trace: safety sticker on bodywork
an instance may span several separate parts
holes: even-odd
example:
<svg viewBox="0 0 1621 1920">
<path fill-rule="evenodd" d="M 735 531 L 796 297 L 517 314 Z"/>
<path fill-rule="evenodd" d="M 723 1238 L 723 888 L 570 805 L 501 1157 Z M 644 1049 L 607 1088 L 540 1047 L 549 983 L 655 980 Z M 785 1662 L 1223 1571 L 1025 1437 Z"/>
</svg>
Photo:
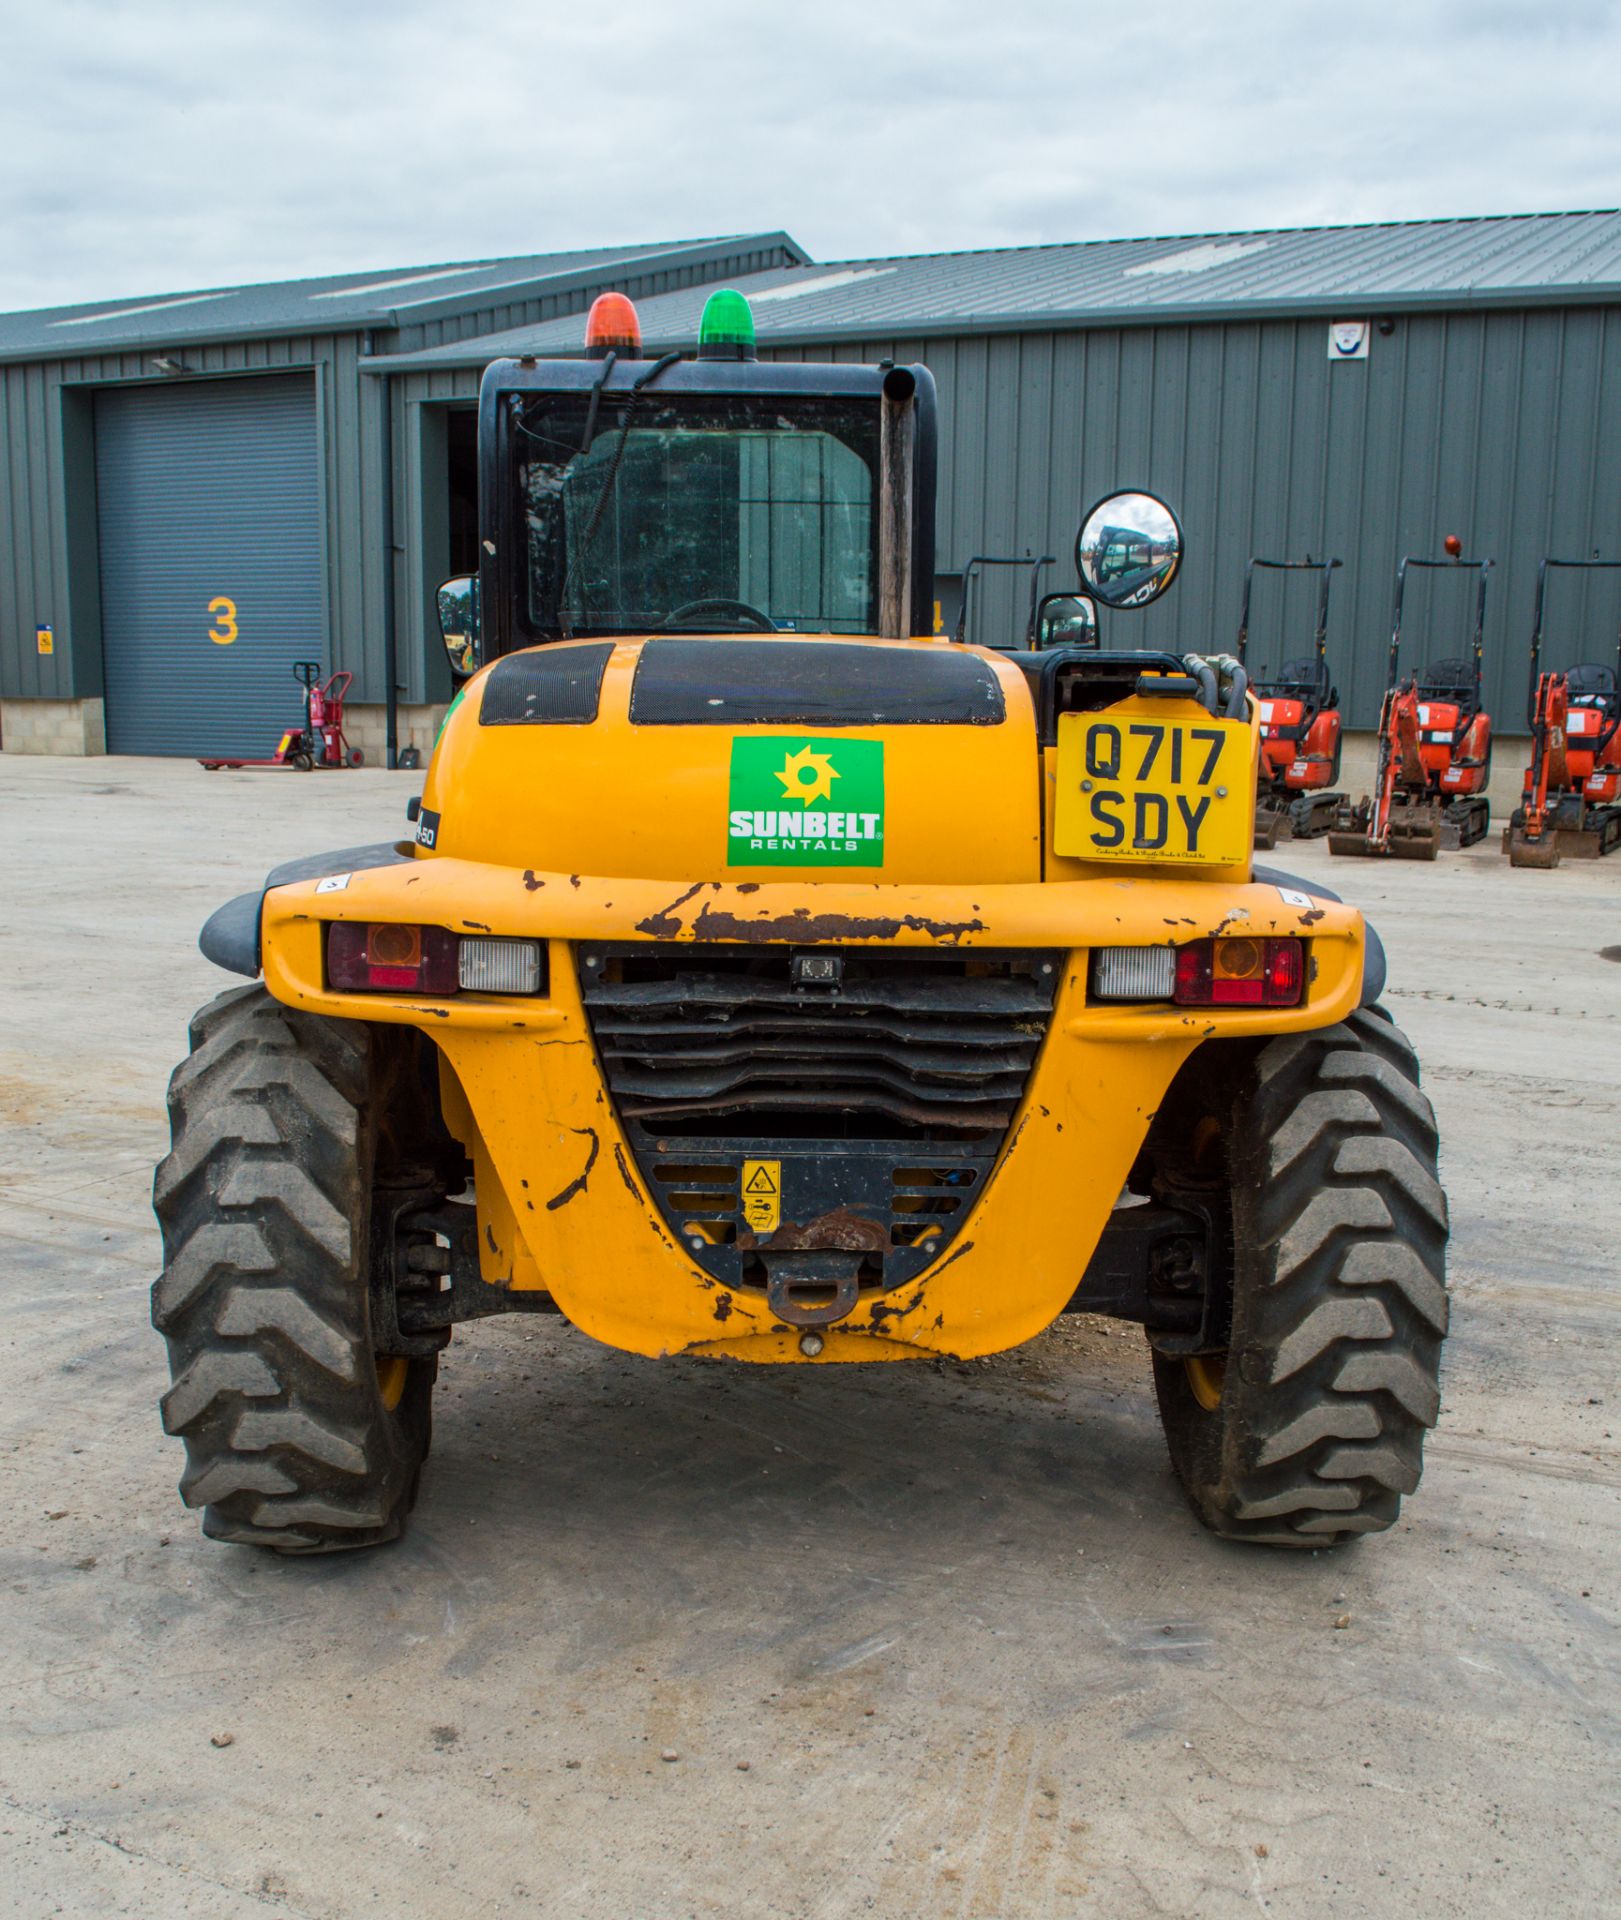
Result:
<svg viewBox="0 0 1621 1920">
<path fill-rule="evenodd" d="M 876 867 L 883 865 L 885 824 L 884 746 L 881 741 L 793 736 L 735 737 L 731 751 L 727 863 L 733 866 L 839 865 Z"/>
<path fill-rule="evenodd" d="M 757 1234 L 777 1232 L 781 1219 L 781 1160 L 745 1160 L 742 1172 L 742 1209 L 746 1225 Z"/>
</svg>

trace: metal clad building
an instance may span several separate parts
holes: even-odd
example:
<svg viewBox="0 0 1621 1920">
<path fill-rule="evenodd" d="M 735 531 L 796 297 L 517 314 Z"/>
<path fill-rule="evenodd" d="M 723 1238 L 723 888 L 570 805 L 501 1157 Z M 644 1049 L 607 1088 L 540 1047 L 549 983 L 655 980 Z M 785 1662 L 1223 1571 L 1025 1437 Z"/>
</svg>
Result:
<svg viewBox="0 0 1621 1920">
<path fill-rule="evenodd" d="M 749 294 L 765 356 L 927 361 L 941 393 L 940 600 L 950 616 L 961 570 L 975 554 L 1053 554 L 1043 586 L 1072 585 L 1074 529 L 1093 498 L 1120 485 L 1151 487 L 1178 509 L 1189 556 L 1178 589 L 1144 614 L 1114 616 L 1116 638 L 1181 649 L 1231 646 L 1247 558 L 1338 554 L 1329 648 L 1353 726 L 1371 726 L 1384 679 L 1395 565 L 1403 552 L 1438 554 L 1446 533 L 1495 562 L 1486 626 L 1488 694 L 1502 732 L 1523 726 L 1525 661 L 1537 564 L 1542 555 L 1621 557 L 1621 213 L 1588 213 L 1116 242 L 812 264 L 781 234 L 559 265 L 552 295 L 529 284 L 522 309 L 500 317 L 491 287 L 342 334 L 218 342 L 181 356 L 198 375 L 287 365 L 313 368 L 322 462 L 325 659 L 358 671 L 357 697 L 380 701 L 388 608 L 381 553 L 391 525 L 400 698 L 442 698 L 431 585 L 467 560 L 466 434 L 481 367 L 497 355 L 579 353 L 588 290 L 619 283 L 638 300 L 648 351 L 692 347 L 706 291 L 723 278 Z M 81 496 L 94 475 L 93 390 L 99 382 L 151 378 L 151 344 L 116 359 L 7 368 L 0 520 L 0 675 L 8 740 L 21 694 L 101 689 L 101 618 L 75 628 L 71 665 L 35 654 L 34 620 L 97 573 L 95 516 L 47 504 Z M 1547 629 L 1550 663 L 1614 656 L 1621 586 L 1603 575 L 1558 579 Z M 1408 592 L 1409 662 L 1465 650 L 1469 589 L 1455 576 L 1417 575 Z M 1260 667 L 1309 645 L 1313 610 L 1307 586 L 1258 585 L 1250 657 Z M 996 569 L 975 601 L 975 635 L 1013 641 L 1023 632 L 1027 591 L 1013 571 Z M 1333 322 L 1360 323 L 1354 354 L 1330 343 Z M 399 286 L 400 303 L 434 290 Z"/>
<path fill-rule="evenodd" d="M 1446 534 L 1459 534 L 1467 556 L 1494 558 L 1486 625 L 1486 689 L 1502 732 L 1524 728 L 1525 664 L 1537 567 L 1542 555 L 1621 557 L 1621 214 L 1609 212 L 1140 241 L 813 264 L 745 280 L 765 356 L 927 362 L 939 383 L 942 437 L 937 566 L 948 625 L 960 572 L 976 553 L 1054 555 L 1043 587 L 1073 586 L 1075 528 L 1092 500 L 1118 486 L 1147 486 L 1172 502 L 1184 524 L 1188 556 L 1178 589 L 1144 613 L 1113 616 L 1116 637 L 1186 651 L 1234 644 L 1247 558 L 1340 555 L 1330 616 L 1330 653 L 1352 725 L 1372 727 L 1385 679 L 1395 568 L 1403 553 L 1440 555 Z M 1549 597 L 1549 660 L 1614 659 L 1621 608 L 1617 575 L 1561 576 Z M 1416 662 L 1466 652 L 1473 616 L 1472 579 L 1415 573 L 1408 586 L 1404 658 Z M 1252 616 L 1251 660 L 1261 667 L 1309 649 L 1315 612 L 1310 585 L 1262 576 Z M 407 384 L 454 381 L 460 360 L 579 351 L 579 323 L 559 322 L 397 360 Z M 999 568 L 976 590 L 974 628 L 982 637 L 1012 639 L 1024 630 L 1026 578 Z M 704 297 L 701 289 L 641 304 L 647 351 L 692 345 Z M 1331 357 L 1330 326 L 1359 321 L 1366 357 Z"/>
<path fill-rule="evenodd" d="M 103 604 L 106 542 L 98 496 L 98 422 L 122 418 L 111 396 L 149 389 L 229 391 L 297 375 L 313 396 L 319 595 L 292 654 L 356 673 L 355 698 L 383 702 L 391 650 L 399 700 L 415 706 L 448 698 L 449 684 L 436 634 L 429 645 L 430 596 L 449 550 L 457 476 L 468 469 L 440 419 L 425 423 L 361 367 L 380 352 L 440 347 L 464 336 L 582 311 L 610 284 L 643 298 L 804 260 L 802 250 L 780 233 L 371 273 L 0 316 L 0 746 L 10 750 L 100 752 L 106 732 L 126 740 L 125 717 L 104 716 L 106 695 L 133 676 L 145 683 L 189 660 L 171 691 L 176 702 L 210 682 L 228 704 L 228 678 L 262 643 L 277 674 L 287 646 L 287 608 L 240 591 L 263 547 L 250 519 L 238 549 L 208 555 L 215 579 L 198 572 L 184 591 L 208 590 L 180 616 L 177 604 L 107 630 Z M 116 493 L 108 505 L 115 594 L 135 563 Z M 268 752 L 302 698 L 289 670 L 269 738 L 249 725 L 259 752 Z M 234 602 L 239 637 L 221 646 L 212 599 Z M 239 458 L 253 458 L 240 442 L 251 396 L 232 401 Z M 437 513 L 429 526 L 401 518 L 420 499 Z M 109 665 L 112 648 L 135 645 L 144 659 Z M 175 467 L 147 474 L 148 484 L 184 483 Z M 167 751 L 192 752 L 196 734 L 175 734 Z M 376 717 L 365 741 L 374 754 L 382 739 Z M 300 535 L 294 565 L 308 565 L 308 545 Z M 268 448 L 261 478 L 276 471 L 277 454 Z M 415 732 L 432 739 L 427 709 Z"/>
</svg>

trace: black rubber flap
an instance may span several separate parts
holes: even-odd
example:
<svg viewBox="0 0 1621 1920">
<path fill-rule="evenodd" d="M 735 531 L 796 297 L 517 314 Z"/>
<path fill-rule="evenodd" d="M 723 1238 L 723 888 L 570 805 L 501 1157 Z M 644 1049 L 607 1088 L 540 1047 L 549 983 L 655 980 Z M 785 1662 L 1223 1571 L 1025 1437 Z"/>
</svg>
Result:
<svg viewBox="0 0 1621 1920">
<path fill-rule="evenodd" d="M 944 644 L 891 648 L 812 641 L 675 639 L 650 640 L 642 650 L 632 691 L 630 717 L 633 723 L 653 725 L 716 725 L 785 724 L 828 727 L 919 724 L 998 725 L 1006 718 L 999 680 L 986 660 Z"/>
<path fill-rule="evenodd" d="M 497 661 L 485 681 L 480 712 L 480 725 L 575 724 L 591 723 L 597 718 L 603 673 L 614 642 L 547 647 L 512 655 Z"/>
<path fill-rule="evenodd" d="M 229 901 L 210 916 L 199 937 L 199 947 L 207 959 L 224 968 L 255 979 L 261 970 L 260 936 L 264 895 L 273 887 L 409 862 L 415 857 L 395 843 L 383 842 L 325 852 L 284 862 L 271 870 L 260 888 Z"/>
</svg>

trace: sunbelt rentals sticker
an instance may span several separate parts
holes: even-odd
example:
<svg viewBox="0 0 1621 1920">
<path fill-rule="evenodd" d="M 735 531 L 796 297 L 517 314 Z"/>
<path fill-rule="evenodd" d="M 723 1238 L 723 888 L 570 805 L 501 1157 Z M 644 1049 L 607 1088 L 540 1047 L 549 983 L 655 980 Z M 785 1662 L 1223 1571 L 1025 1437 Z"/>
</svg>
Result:
<svg viewBox="0 0 1621 1920">
<path fill-rule="evenodd" d="M 882 741 L 774 736 L 736 737 L 731 746 L 727 864 L 737 866 L 883 866 L 885 829 L 884 748 Z"/>
</svg>

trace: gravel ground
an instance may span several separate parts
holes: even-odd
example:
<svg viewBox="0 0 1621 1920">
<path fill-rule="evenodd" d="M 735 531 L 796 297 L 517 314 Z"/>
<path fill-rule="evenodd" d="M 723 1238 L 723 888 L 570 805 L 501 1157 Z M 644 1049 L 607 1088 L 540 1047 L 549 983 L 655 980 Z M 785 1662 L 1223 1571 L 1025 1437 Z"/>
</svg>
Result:
<svg viewBox="0 0 1621 1920">
<path fill-rule="evenodd" d="M 1076 1319 L 1018 1352 L 978 1363 L 798 1371 L 630 1359 L 548 1321 L 482 1322 L 457 1338 L 441 1373 L 435 1447 L 408 1540 L 368 1556 L 294 1563 L 205 1542 L 173 1491 L 182 1460 L 155 1415 L 167 1370 L 146 1302 L 159 1257 L 149 1178 L 166 1139 L 162 1091 L 193 1007 L 226 983 L 192 946 L 205 911 L 284 856 L 394 833 L 416 775 L 206 775 L 188 763 L 0 759 L 0 956 L 0 1624 L 0 1912 L 23 1915 L 710 1917 L 1184 1915 L 1581 1915 L 1614 1912 L 1618 1876 L 1617 1246 L 1621 1244 L 1621 860 L 1520 874 L 1484 848 L 1424 866 L 1331 861 L 1320 847 L 1280 849 L 1278 861 L 1352 891 L 1376 916 L 1392 955 L 1392 1009 L 1423 1055 L 1454 1212 L 1454 1328 L 1426 1478 L 1394 1532 L 1347 1550 L 1298 1557 L 1218 1544 L 1198 1528 L 1169 1474 L 1139 1335 Z"/>
</svg>

